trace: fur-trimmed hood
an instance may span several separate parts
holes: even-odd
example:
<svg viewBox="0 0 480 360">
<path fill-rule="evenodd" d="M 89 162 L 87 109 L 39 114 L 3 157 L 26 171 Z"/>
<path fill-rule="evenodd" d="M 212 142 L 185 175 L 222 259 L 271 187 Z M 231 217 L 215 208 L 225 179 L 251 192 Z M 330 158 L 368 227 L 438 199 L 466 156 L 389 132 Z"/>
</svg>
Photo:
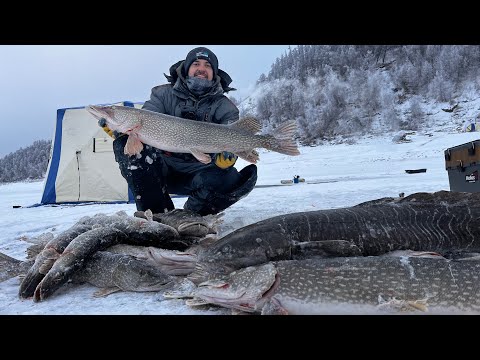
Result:
<svg viewBox="0 0 480 360">
<path fill-rule="evenodd" d="M 176 84 L 178 79 L 179 79 L 185 84 L 186 75 L 183 70 L 183 66 L 184 60 L 181 60 L 172 65 L 169 70 L 170 75 L 164 74 L 164 75 L 171 84 L 174 85 Z M 231 77 L 224 71 L 218 68 L 218 73 L 215 80 L 215 84 L 213 88 L 217 87 L 216 85 L 220 84 L 222 89 L 224 93 L 228 93 L 230 91 L 234 91 L 237 89 L 229 87 L 229 86 L 232 81 Z"/>
</svg>

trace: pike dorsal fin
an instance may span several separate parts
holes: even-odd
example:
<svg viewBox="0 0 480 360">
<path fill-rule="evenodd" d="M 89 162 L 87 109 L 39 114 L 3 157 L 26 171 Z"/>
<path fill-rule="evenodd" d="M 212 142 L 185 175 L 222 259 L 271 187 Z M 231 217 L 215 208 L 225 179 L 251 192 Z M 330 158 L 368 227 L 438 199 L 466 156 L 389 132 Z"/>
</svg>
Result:
<svg viewBox="0 0 480 360">
<path fill-rule="evenodd" d="M 261 130 L 261 125 L 258 119 L 257 119 L 253 117 L 245 117 L 229 125 L 230 127 L 235 129 L 239 129 L 255 134 Z"/>
</svg>

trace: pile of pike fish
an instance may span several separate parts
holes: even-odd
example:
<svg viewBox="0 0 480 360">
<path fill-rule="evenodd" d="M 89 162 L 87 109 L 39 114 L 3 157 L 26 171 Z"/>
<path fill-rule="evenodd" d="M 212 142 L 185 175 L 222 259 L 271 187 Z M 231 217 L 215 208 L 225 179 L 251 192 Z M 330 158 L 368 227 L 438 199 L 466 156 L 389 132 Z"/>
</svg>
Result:
<svg viewBox="0 0 480 360">
<path fill-rule="evenodd" d="M 236 313 L 277 314 L 359 314 L 385 312 L 390 313 L 480 313 L 480 194 L 441 191 L 434 193 L 418 193 L 402 198 L 383 198 L 344 208 L 294 213 L 273 217 L 238 229 L 221 238 L 215 237 L 222 215 L 202 217 L 184 210 L 161 214 L 137 211 L 133 217 L 123 212 L 109 216 L 103 214 L 82 218 L 71 228 L 55 237 L 47 236 L 29 248 L 27 261 L 18 261 L 0 253 L 0 265 L 5 275 L 0 281 L 19 275 L 23 276 L 18 296 L 43 302 L 65 283 L 89 283 L 101 289 L 96 295 L 105 296 L 116 291 L 160 291 L 165 298 L 187 298 L 186 303 L 191 306 L 211 304 L 232 309 Z"/>
</svg>

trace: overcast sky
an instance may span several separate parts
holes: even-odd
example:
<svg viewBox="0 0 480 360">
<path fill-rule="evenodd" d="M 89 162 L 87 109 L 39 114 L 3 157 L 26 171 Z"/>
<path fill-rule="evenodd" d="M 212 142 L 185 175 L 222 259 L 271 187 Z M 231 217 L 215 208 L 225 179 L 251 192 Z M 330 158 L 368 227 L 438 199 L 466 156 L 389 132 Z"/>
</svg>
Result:
<svg viewBox="0 0 480 360">
<path fill-rule="evenodd" d="M 216 53 L 219 60 L 219 67 L 228 73 L 234 79 L 230 86 L 239 89 L 228 94 L 238 98 L 246 97 L 261 74 L 267 74 L 276 58 L 288 50 L 288 45 L 201 45 L 91 45 L 37 45 L 33 46 L 21 45 L 0 45 L 0 92 L 2 139 L 0 143 L 0 157 L 32 144 L 36 140 L 45 139 L 50 141 L 53 135 L 57 109 L 95 104 L 123 101 L 144 101 L 149 99 L 151 88 L 157 85 L 167 83 L 163 73 L 168 73 L 169 67 L 176 62 L 184 59 L 189 50 L 197 46 L 206 46 Z"/>
</svg>

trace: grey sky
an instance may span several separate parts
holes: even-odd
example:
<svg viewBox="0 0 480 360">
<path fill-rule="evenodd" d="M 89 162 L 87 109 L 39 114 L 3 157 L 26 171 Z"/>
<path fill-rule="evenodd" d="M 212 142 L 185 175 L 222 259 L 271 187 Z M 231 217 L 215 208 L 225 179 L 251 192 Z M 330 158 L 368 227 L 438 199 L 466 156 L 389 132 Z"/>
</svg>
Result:
<svg viewBox="0 0 480 360">
<path fill-rule="evenodd" d="M 288 45 L 201 45 L 91 45 L 38 45 L 34 46 L 18 45 L 0 45 L 0 102 L 2 110 L 0 121 L 2 132 L 0 147 L 0 157 L 32 144 L 34 140 L 51 139 L 53 135 L 57 109 L 103 103 L 123 101 L 144 101 L 149 99 L 151 88 L 157 85 L 167 83 L 163 73 L 168 73 L 169 67 L 178 60 L 184 59 L 189 50 L 197 46 L 206 46 L 216 53 L 219 60 L 219 67 L 228 73 L 234 79 L 230 86 L 239 89 L 228 94 L 238 98 L 246 97 L 261 74 L 269 72 L 272 63 L 288 49 Z"/>
</svg>

